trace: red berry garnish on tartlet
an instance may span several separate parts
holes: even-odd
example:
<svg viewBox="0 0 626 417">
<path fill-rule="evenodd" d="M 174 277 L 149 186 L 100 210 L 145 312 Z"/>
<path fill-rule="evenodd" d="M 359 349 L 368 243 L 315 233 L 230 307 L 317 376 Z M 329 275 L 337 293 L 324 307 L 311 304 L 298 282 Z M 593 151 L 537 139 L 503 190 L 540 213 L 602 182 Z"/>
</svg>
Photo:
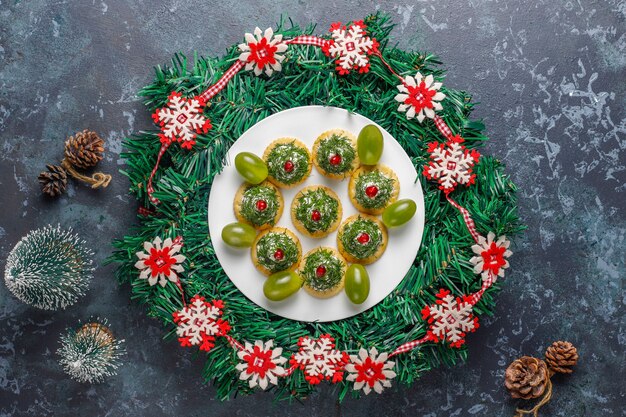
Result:
<svg viewBox="0 0 626 417">
<path fill-rule="evenodd" d="M 362 233 L 358 235 L 357 240 L 359 243 L 364 244 L 368 243 L 370 240 L 370 236 L 366 233 Z"/>
<path fill-rule="evenodd" d="M 334 154 L 336 155 L 331 156 L 329 160 L 330 164 L 333 165 L 338 165 L 341 163 L 342 159 L 340 155 L 338 154 Z"/>
<path fill-rule="evenodd" d="M 256 206 L 257 210 L 262 211 L 266 209 L 267 207 L 267 202 L 264 200 L 259 200 L 256 202 Z"/>
<path fill-rule="evenodd" d="M 378 193 L 379 190 L 377 186 L 373 185 L 369 185 L 371 186 L 366 187 L 365 191 L 367 196 L 370 198 L 375 198 Z"/>
<path fill-rule="evenodd" d="M 284 257 L 284 251 L 281 249 L 277 249 L 274 254 L 274 259 L 278 261 L 282 260 Z"/>
<path fill-rule="evenodd" d="M 317 277 L 321 277 L 325 275 L 326 273 L 326 267 L 323 265 L 321 265 L 317 267 L 316 271 L 316 275 Z"/>
</svg>

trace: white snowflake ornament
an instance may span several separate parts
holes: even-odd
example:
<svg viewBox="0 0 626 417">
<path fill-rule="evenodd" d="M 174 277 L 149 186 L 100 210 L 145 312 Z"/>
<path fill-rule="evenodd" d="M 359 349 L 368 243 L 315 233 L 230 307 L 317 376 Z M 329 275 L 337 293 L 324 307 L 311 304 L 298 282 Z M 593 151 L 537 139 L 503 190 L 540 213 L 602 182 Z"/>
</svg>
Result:
<svg viewBox="0 0 626 417">
<path fill-rule="evenodd" d="M 182 147 L 190 150 L 195 143 L 195 139 L 198 133 L 205 133 L 212 127 L 209 119 L 204 116 L 203 111 L 205 104 L 204 100 L 199 97 L 195 97 L 190 99 L 183 98 L 181 93 L 172 92 L 168 98 L 167 106 L 157 109 L 152 115 L 153 121 L 161 126 L 161 132 L 159 136 L 161 143 L 168 145 L 173 142 L 180 142 Z"/>
<path fill-rule="evenodd" d="M 431 162 L 425 167 L 423 173 L 430 180 L 435 180 L 440 184 L 439 188 L 447 194 L 453 191 L 458 184 L 467 185 L 473 184 L 475 180 L 475 174 L 472 173 L 473 166 L 478 162 L 480 155 L 476 150 L 469 151 L 466 147 L 462 145 L 463 139 L 459 136 L 455 136 L 445 144 L 435 142 L 429 143 L 427 150 L 430 155 Z"/>
<path fill-rule="evenodd" d="M 358 355 L 350 355 L 350 362 L 345 366 L 345 370 L 349 373 L 345 380 L 354 382 L 353 390 L 363 390 L 367 396 L 373 390 L 380 395 L 385 388 L 391 387 L 390 380 L 396 377 L 396 373 L 392 370 L 395 364 L 393 361 L 388 361 L 388 354 L 384 353 L 378 354 L 377 348 L 373 347 L 368 352 L 363 347 L 359 351 Z"/>
<path fill-rule="evenodd" d="M 148 241 L 144 242 L 143 246 L 144 250 L 136 253 L 138 260 L 134 266 L 141 271 L 139 277 L 141 279 L 147 279 L 150 286 L 154 286 L 158 283 L 164 288 L 169 280 L 174 283 L 178 282 L 178 273 L 185 271 L 181 264 L 187 258 L 183 255 L 178 253 L 183 245 L 178 238 L 174 241 L 170 238 L 163 240 L 157 236 L 152 242 Z"/>
<path fill-rule="evenodd" d="M 446 95 L 438 90 L 442 87 L 442 83 L 434 82 L 434 77 L 430 75 L 423 77 L 421 73 L 417 72 L 415 76 L 407 75 L 402 83 L 396 86 L 400 93 L 395 96 L 395 100 L 401 103 L 397 110 L 401 112 L 406 112 L 407 119 L 417 118 L 420 123 L 427 117 L 431 119 L 435 117 L 435 112 L 443 109 L 440 101 L 444 99 Z"/>
<path fill-rule="evenodd" d="M 239 60 L 246 63 L 245 70 L 253 70 L 254 74 L 258 76 L 265 72 L 266 76 L 271 76 L 275 71 L 279 72 L 283 69 L 281 63 L 285 58 L 283 54 L 287 49 L 287 44 L 282 42 L 282 34 L 274 35 L 272 28 L 267 28 L 263 33 L 260 28 L 256 27 L 253 34 L 249 33 L 244 34 L 246 42 L 237 46 L 240 52 Z"/>
<path fill-rule="evenodd" d="M 282 357 L 282 347 L 273 348 L 273 341 L 271 340 L 264 343 L 258 339 L 254 345 L 247 342 L 245 344 L 245 349 L 239 351 L 237 355 L 243 362 L 237 365 L 236 368 L 240 373 L 240 380 L 248 380 L 250 388 L 258 386 L 264 390 L 271 384 L 277 385 L 279 377 L 285 374 L 285 370 L 282 365 L 287 362 L 287 358 Z"/>
<path fill-rule="evenodd" d="M 478 320 L 473 314 L 473 304 L 470 297 L 453 297 L 448 290 L 440 289 L 439 293 L 435 295 L 438 299 L 435 305 L 425 306 L 422 311 L 423 319 L 427 320 L 430 326 L 428 333 L 430 339 L 436 342 L 441 340 L 445 340 L 449 342 L 451 346 L 459 348 L 465 341 L 465 335 L 469 332 L 473 332 L 479 327 Z"/>
<path fill-rule="evenodd" d="M 369 56 L 378 50 L 378 42 L 374 39 L 367 36 L 365 24 L 361 21 L 355 21 L 347 27 L 340 24 L 342 23 L 334 23 L 330 29 L 332 39 L 327 42 L 322 48 L 326 55 L 336 59 L 336 70 L 342 75 L 348 74 L 350 70 L 355 69 L 362 73 L 368 72 L 370 67 L 369 62 Z"/>
<path fill-rule="evenodd" d="M 306 379 L 309 383 L 314 385 L 319 383 L 324 380 L 329 380 L 333 383 L 340 382 L 343 378 L 343 369 L 345 364 L 349 362 L 349 356 L 344 352 L 335 349 L 334 338 L 327 334 L 320 336 L 317 340 L 308 336 L 300 338 L 298 342 L 299 351 L 292 356 L 290 360 L 291 365 L 303 370 Z"/>
<path fill-rule="evenodd" d="M 504 269 L 509 268 L 509 263 L 506 258 L 510 257 L 513 253 L 509 250 L 510 242 L 504 235 L 495 240 L 495 233 L 489 232 L 486 239 L 483 235 L 478 237 L 478 243 L 472 246 L 472 250 L 476 255 L 469 260 L 474 266 L 474 273 L 482 275 L 483 280 L 489 279 L 490 275 L 495 278 L 497 276 L 504 277 Z"/>
<path fill-rule="evenodd" d="M 199 349 L 208 352 L 214 347 L 215 336 L 224 336 L 230 330 L 230 326 L 228 322 L 221 319 L 223 306 L 222 300 L 215 300 L 211 302 L 207 302 L 204 297 L 197 295 L 191 299 L 189 304 L 179 311 L 173 312 L 173 318 L 177 326 L 176 332 L 179 337 L 178 339 L 181 346 L 199 346 Z"/>
</svg>

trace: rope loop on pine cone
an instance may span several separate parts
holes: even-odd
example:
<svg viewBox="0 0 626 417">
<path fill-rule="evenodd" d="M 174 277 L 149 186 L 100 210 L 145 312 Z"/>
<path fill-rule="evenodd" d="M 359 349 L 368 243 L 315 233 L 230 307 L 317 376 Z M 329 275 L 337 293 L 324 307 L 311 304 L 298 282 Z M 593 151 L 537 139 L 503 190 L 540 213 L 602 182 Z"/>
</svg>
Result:
<svg viewBox="0 0 626 417">
<path fill-rule="evenodd" d="M 546 392 L 540 401 L 530 410 L 516 409 L 516 413 L 514 417 L 522 417 L 525 415 L 531 414 L 535 417 L 539 417 L 538 416 L 539 409 L 550 401 L 552 394 L 552 383 L 549 375 L 547 383 L 547 387 Z"/>
<path fill-rule="evenodd" d="M 96 189 L 101 187 L 104 188 L 110 184 L 112 177 L 111 175 L 100 172 L 96 172 L 90 177 L 82 174 L 75 170 L 71 163 L 64 158 L 61 163 L 62 167 L 74 178 L 84 182 L 91 185 L 91 188 Z"/>
</svg>

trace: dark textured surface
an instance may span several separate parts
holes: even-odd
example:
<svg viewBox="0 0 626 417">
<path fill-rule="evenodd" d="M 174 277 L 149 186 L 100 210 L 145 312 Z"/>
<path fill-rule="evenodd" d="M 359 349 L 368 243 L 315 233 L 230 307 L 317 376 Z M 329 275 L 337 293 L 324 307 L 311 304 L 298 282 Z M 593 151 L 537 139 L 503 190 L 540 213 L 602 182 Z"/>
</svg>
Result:
<svg viewBox="0 0 626 417">
<path fill-rule="evenodd" d="M 41 312 L 20 303 L 0 284 L 0 416 L 122 416 L 211 415 L 236 416 L 289 415 L 326 416 L 337 415 L 512 416 L 515 405 L 502 386 L 504 367 L 521 354 L 540 355 L 554 339 L 568 339 L 580 348 L 581 362 L 573 376 L 556 379 L 554 398 L 541 414 L 547 416 L 624 416 L 626 390 L 617 375 L 625 375 L 626 325 L 624 312 L 626 176 L 626 1 L 598 1 L 428 0 L 409 4 L 387 1 L 372 3 L 341 0 L 326 4 L 284 1 L 234 5 L 216 2 L 190 1 L 182 2 L 101 0 L 68 2 L 0 0 L 0 176 L 2 212 L 0 216 L 0 269 L 10 249 L 29 230 L 52 222 L 73 227 L 94 247 L 98 264 L 111 253 L 110 239 L 121 236 L 134 221 L 135 201 L 127 195 L 127 181 L 118 173 L 122 138 L 135 130 L 151 127 L 150 117 L 134 93 L 152 78 L 151 66 L 168 61 L 173 52 L 219 54 L 256 26 L 270 26 L 285 12 L 297 23 L 319 22 L 318 33 L 324 33 L 332 20 L 348 20 L 378 9 L 389 12 L 398 24 L 393 34 L 401 47 L 436 52 L 448 68 L 448 86 L 470 91 L 480 103 L 474 117 L 484 118 L 492 140 L 484 151 L 500 156 L 520 190 L 520 210 L 529 231 L 515 241 L 512 263 L 493 318 L 483 318 L 479 331 L 469 337 L 469 363 L 431 372 L 413 385 L 337 406 L 329 388 L 301 404 L 273 404 L 271 394 L 259 394 L 226 402 L 215 401 L 212 388 L 201 383 L 202 358 L 161 339 L 165 331 L 129 299 L 129 289 L 116 286 L 111 267 L 99 267 L 88 295 L 78 305 L 57 313 Z M 84 386 L 66 378 L 57 364 L 58 335 L 65 327 L 92 315 L 108 317 L 117 336 L 126 339 L 129 353 L 119 375 L 98 386 Z M 45 163 L 61 159 L 63 137 L 89 126 L 106 138 L 108 153 L 100 169 L 115 174 L 111 187 L 97 192 L 72 182 L 67 195 L 53 202 L 41 197 L 35 178 Z"/>
</svg>

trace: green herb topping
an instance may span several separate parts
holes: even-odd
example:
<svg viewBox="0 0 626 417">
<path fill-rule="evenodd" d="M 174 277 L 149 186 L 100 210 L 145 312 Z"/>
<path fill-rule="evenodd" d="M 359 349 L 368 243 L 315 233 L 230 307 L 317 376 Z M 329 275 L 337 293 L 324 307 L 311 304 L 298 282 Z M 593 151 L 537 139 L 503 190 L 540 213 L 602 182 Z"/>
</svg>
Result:
<svg viewBox="0 0 626 417">
<path fill-rule="evenodd" d="M 395 179 L 387 177 L 380 170 L 373 170 L 359 175 L 355 182 L 355 198 L 360 205 L 367 209 L 379 209 L 385 207 L 391 198 L 394 186 Z"/>
<path fill-rule="evenodd" d="M 308 151 L 292 142 L 275 145 L 269 153 L 266 161 L 268 168 L 269 175 L 278 181 L 284 184 L 293 184 L 302 180 L 307 174 L 309 170 L 309 156 Z"/>
<path fill-rule="evenodd" d="M 321 140 L 319 144 L 317 155 L 317 161 L 320 167 L 326 172 L 336 174 L 341 174 L 350 170 L 353 162 L 356 157 L 356 151 L 351 140 L 348 137 L 335 134 L 331 135 L 331 136 Z M 339 156 L 339 162 L 335 164 L 331 163 L 331 158 Z"/>
<path fill-rule="evenodd" d="M 296 243 L 290 236 L 283 232 L 269 232 L 258 240 L 256 247 L 256 251 L 259 264 L 265 267 L 273 273 L 288 269 L 294 265 L 298 260 L 298 247 Z"/>
<path fill-rule="evenodd" d="M 320 231 L 326 231 L 338 218 L 338 201 L 330 195 L 322 187 L 314 190 L 306 190 L 299 196 L 296 202 L 295 217 L 305 228 L 310 233 L 314 233 Z"/>
<path fill-rule="evenodd" d="M 267 185 L 253 185 L 245 189 L 243 195 L 241 205 L 241 215 L 247 220 L 254 225 L 259 226 L 266 224 L 274 225 L 277 212 L 279 208 L 279 197 L 275 188 Z"/>
<path fill-rule="evenodd" d="M 383 235 L 377 223 L 369 219 L 365 218 L 359 216 L 357 219 L 349 223 L 343 227 L 340 238 L 345 250 L 353 256 L 359 259 L 365 259 L 375 254 L 383 241 Z M 363 234 L 366 234 L 368 238 L 365 240 Z"/>
<path fill-rule="evenodd" d="M 317 291 L 325 291 L 337 286 L 343 277 L 344 273 L 344 263 L 336 257 L 334 253 L 327 249 L 321 248 L 307 256 L 303 270 L 301 272 L 305 285 Z"/>
</svg>

